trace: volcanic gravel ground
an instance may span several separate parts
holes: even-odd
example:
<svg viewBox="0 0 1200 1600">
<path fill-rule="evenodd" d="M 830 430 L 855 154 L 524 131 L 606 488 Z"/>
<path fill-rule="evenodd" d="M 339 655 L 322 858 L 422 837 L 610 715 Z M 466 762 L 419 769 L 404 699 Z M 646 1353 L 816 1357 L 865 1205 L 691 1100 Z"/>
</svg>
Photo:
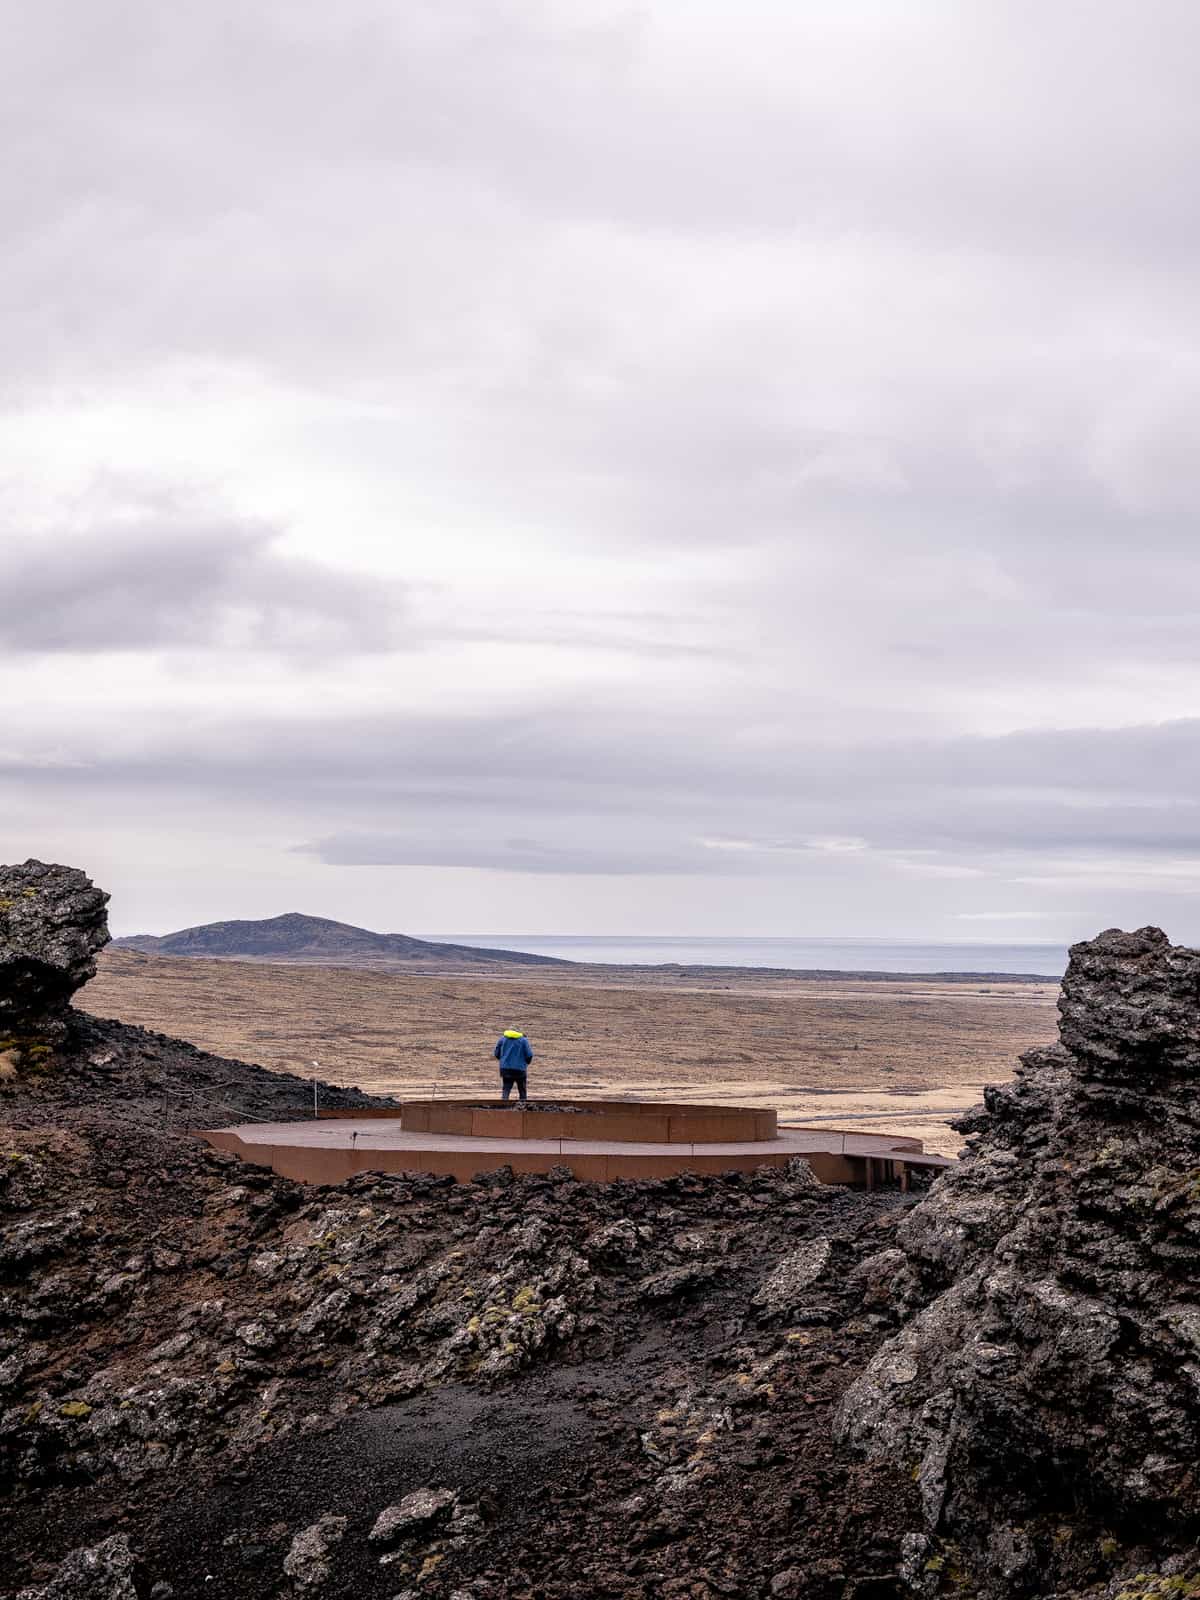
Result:
<svg viewBox="0 0 1200 1600">
<path fill-rule="evenodd" d="M 663 1498 L 654 1488 L 662 1466 L 641 1439 L 691 1386 L 720 1385 L 745 1367 L 745 1345 L 729 1348 L 720 1297 L 700 1303 L 610 1360 L 531 1372 L 493 1392 L 453 1383 L 347 1419 L 319 1435 L 264 1449 L 247 1463 L 150 1485 L 135 1497 L 113 1496 L 111 1486 L 52 1494 L 42 1505 L 16 1508 L 17 1535 L 31 1542 L 42 1530 L 52 1549 L 94 1543 L 119 1528 L 129 1530 L 150 1574 L 167 1576 L 179 1600 L 222 1593 L 248 1600 L 279 1596 L 282 1563 L 293 1534 L 329 1512 L 350 1518 L 328 1594 L 387 1597 L 400 1592 L 427 1560 L 419 1547 L 406 1574 L 384 1566 L 367 1536 L 378 1511 L 423 1485 L 449 1485 L 482 1510 L 484 1533 L 422 1582 L 420 1594 L 453 1594 L 447 1583 L 481 1596 L 795 1595 L 873 1597 L 894 1596 L 899 1537 L 914 1524 L 914 1496 L 906 1475 L 864 1466 L 831 1445 L 829 1414 L 861 1358 L 862 1339 L 813 1329 L 770 1401 L 757 1397 L 740 1412 L 711 1464 L 685 1492 Z"/>
</svg>

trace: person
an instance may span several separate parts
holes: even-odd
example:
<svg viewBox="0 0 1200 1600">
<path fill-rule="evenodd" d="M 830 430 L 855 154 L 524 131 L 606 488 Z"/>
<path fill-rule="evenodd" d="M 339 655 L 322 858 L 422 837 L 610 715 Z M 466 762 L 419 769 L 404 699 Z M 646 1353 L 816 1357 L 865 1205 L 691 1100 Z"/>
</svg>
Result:
<svg viewBox="0 0 1200 1600">
<path fill-rule="evenodd" d="M 527 1104 L 527 1069 L 534 1056 L 527 1037 L 519 1029 L 507 1028 L 498 1040 L 493 1053 L 499 1064 L 502 1086 L 502 1100 L 508 1102 L 514 1085 L 518 1088 L 520 1105 Z"/>
</svg>

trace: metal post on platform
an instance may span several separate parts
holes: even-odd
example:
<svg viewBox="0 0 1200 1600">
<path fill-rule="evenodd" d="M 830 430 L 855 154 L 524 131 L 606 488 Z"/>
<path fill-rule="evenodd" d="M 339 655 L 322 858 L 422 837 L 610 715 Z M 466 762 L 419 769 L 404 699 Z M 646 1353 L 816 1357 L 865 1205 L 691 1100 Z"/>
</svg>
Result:
<svg viewBox="0 0 1200 1600">
<path fill-rule="evenodd" d="M 317 1076 L 317 1070 L 319 1070 L 319 1062 L 314 1060 L 310 1063 L 314 1069 L 312 1086 L 313 1090 L 313 1117 L 315 1121 L 318 1117 L 318 1099 Z"/>
</svg>

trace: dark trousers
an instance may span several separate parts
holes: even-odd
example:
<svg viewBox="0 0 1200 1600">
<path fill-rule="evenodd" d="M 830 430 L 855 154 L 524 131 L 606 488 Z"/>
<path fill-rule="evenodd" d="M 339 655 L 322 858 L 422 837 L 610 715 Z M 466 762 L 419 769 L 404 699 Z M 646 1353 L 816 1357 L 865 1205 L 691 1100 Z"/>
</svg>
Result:
<svg viewBox="0 0 1200 1600">
<path fill-rule="evenodd" d="M 527 1072 L 510 1069 L 501 1069 L 502 1093 L 502 1101 L 508 1102 L 514 1085 L 518 1088 L 520 1101 L 523 1105 L 527 1100 Z"/>
</svg>

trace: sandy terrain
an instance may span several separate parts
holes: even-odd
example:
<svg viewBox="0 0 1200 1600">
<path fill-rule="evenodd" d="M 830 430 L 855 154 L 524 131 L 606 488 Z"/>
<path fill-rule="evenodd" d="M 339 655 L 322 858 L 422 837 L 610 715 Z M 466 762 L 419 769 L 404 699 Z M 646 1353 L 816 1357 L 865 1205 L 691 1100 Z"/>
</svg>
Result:
<svg viewBox="0 0 1200 1600">
<path fill-rule="evenodd" d="M 915 978 L 883 983 L 716 972 L 702 979 L 585 966 L 565 979 L 561 970 L 470 976 L 162 958 L 115 950 L 102 957 L 100 974 L 78 997 L 83 1008 L 184 1038 L 209 1050 L 304 1074 L 317 1059 L 324 1078 L 378 1092 L 460 1094 L 490 1091 L 496 1081 L 490 1052 L 499 1029 L 513 1024 L 527 1031 L 536 1050 L 532 1087 L 541 1096 L 612 1092 L 638 1097 L 774 1105 L 790 1120 L 903 1130 L 925 1139 L 928 1148 L 952 1155 L 960 1144 L 946 1120 L 978 1100 L 983 1085 L 1009 1077 L 1017 1051 L 1054 1038 L 1056 986 L 993 979 L 971 984 Z"/>
</svg>

